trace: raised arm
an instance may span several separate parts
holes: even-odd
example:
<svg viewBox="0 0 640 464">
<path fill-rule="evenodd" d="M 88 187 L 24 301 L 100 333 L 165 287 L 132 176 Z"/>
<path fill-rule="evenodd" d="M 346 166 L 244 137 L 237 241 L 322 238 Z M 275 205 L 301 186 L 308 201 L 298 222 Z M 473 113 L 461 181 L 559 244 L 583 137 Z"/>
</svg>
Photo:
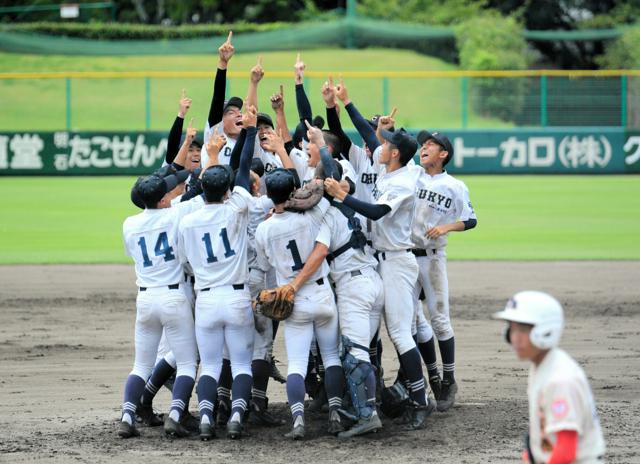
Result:
<svg viewBox="0 0 640 464">
<path fill-rule="evenodd" d="M 209 138 L 205 146 L 208 156 L 208 160 L 200 175 L 202 178 L 202 174 L 210 167 L 219 164 L 219 153 L 222 148 L 227 143 L 226 137 L 214 130 Z"/>
<path fill-rule="evenodd" d="M 336 88 L 336 95 L 342 102 L 358 132 L 372 153 L 380 144 L 377 138 L 374 130 L 365 118 L 363 117 L 349 98 L 346 86 L 345 85 L 343 79 L 340 79 L 340 83 Z"/>
<path fill-rule="evenodd" d="M 230 30 L 227 40 L 218 48 L 219 57 L 214 85 L 214 89 L 208 117 L 209 128 L 222 121 L 225 94 L 226 92 L 226 74 L 228 63 L 235 52 L 235 50 L 231 42 L 233 33 Z"/>
<path fill-rule="evenodd" d="M 291 142 L 292 138 L 287 123 L 284 108 L 283 86 L 284 85 L 280 84 L 280 89 L 279 93 L 274 94 L 270 99 L 272 108 L 276 115 L 276 131 L 280 136 L 285 144 L 285 148 L 288 142 Z M 290 149 L 286 151 L 289 153 Z"/>
<path fill-rule="evenodd" d="M 246 128 L 243 128 L 240 133 L 238 137 L 235 145 L 230 155 L 229 165 L 235 172 L 239 167 L 240 161 L 240 157 L 245 144 L 247 133 Z"/>
<path fill-rule="evenodd" d="M 323 134 L 321 130 L 313 126 L 308 122 L 305 121 L 308 130 L 307 132 L 307 136 L 310 142 L 318 146 L 320 154 L 321 161 L 326 178 L 332 178 L 340 180 L 338 171 L 335 166 L 334 161 L 325 143 Z"/>
<path fill-rule="evenodd" d="M 304 75 L 304 71 L 306 67 L 305 63 L 300 58 L 300 53 L 298 53 L 294 67 L 295 71 L 295 78 L 296 102 L 300 121 L 304 123 L 305 120 L 311 123 L 312 121 L 312 111 L 310 103 L 304 89 L 303 83 Z"/>
<path fill-rule="evenodd" d="M 243 124 L 246 128 L 246 139 L 240 158 L 240 162 L 235 181 L 235 185 L 244 188 L 250 193 L 250 175 L 249 175 L 255 144 L 255 139 L 257 131 L 257 111 L 255 107 L 251 105 L 245 105 L 245 112 L 243 115 Z"/>
<path fill-rule="evenodd" d="M 336 135 L 340 139 L 341 154 L 348 155 L 352 143 L 350 139 L 343 130 L 340 121 L 336 101 L 335 88 L 332 77 L 330 75 L 322 88 L 322 95 L 326 105 L 326 112 L 329 131 Z"/>
<path fill-rule="evenodd" d="M 245 105 L 250 105 L 257 109 L 258 108 L 257 99 L 257 91 L 258 85 L 261 80 L 264 76 L 264 71 L 262 65 L 262 57 L 258 56 L 257 64 L 252 68 L 250 74 L 250 78 L 248 90 L 245 102 Z"/>
<path fill-rule="evenodd" d="M 378 220 L 391 211 L 391 207 L 384 204 L 376 204 L 364 202 L 357 199 L 351 195 L 347 194 L 342 188 L 339 182 L 334 179 L 327 178 L 324 183 L 325 191 L 331 196 L 343 202 L 347 206 L 366 217 L 373 220 Z"/>
<path fill-rule="evenodd" d="M 168 138 L 165 160 L 170 165 L 176 157 L 180 148 L 180 141 L 182 133 L 184 120 L 193 100 L 187 97 L 185 89 L 182 89 L 182 93 L 179 105 L 179 111 L 170 130 Z"/>
<path fill-rule="evenodd" d="M 196 135 L 197 132 L 195 128 L 193 128 L 193 117 L 189 123 L 185 139 L 181 147 L 172 163 L 178 170 L 182 170 L 186 164 L 186 159 L 189 148 Z"/>
</svg>

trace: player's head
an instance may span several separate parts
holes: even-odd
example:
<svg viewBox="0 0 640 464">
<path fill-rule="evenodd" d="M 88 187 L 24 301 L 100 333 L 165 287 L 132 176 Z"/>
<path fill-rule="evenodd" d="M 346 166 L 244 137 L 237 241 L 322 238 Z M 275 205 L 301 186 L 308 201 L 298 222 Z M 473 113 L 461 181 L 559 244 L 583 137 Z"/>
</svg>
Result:
<svg viewBox="0 0 640 464">
<path fill-rule="evenodd" d="M 258 137 L 260 144 L 261 148 L 266 150 L 265 146 L 267 139 L 267 133 L 274 131 L 274 125 L 272 119 L 268 114 L 262 113 L 257 113 L 257 123 Z"/>
<path fill-rule="evenodd" d="M 338 137 L 329 131 L 323 130 L 324 141 L 332 157 L 336 158 L 340 156 L 340 141 Z M 308 164 L 311 167 L 316 167 L 320 161 L 320 157 L 319 148 L 315 143 L 309 142 L 307 147 L 307 151 L 309 155 Z"/>
<path fill-rule="evenodd" d="M 316 166 L 314 178 L 323 180 L 327 178 L 322 162 L 321 162 Z M 343 172 L 343 168 L 339 161 L 334 159 L 333 161 L 337 175 L 337 180 L 342 179 Z"/>
<path fill-rule="evenodd" d="M 202 142 L 196 139 L 193 139 L 190 145 L 187 153 L 185 169 L 192 171 L 199 167 L 200 167 L 201 158 Z"/>
<path fill-rule="evenodd" d="M 233 172 L 229 166 L 219 165 L 214 165 L 207 169 L 202 176 L 201 181 L 206 203 L 218 203 L 223 201 L 233 183 Z"/>
<path fill-rule="evenodd" d="M 175 197 L 174 193 L 185 181 L 188 177 L 190 173 L 186 169 L 173 174 L 168 174 L 164 176 L 157 173 L 147 176 L 138 178 L 131 191 L 131 199 L 137 205 L 149 209 L 155 209 L 171 207 L 171 200 Z"/>
<path fill-rule="evenodd" d="M 438 166 L 442 167 L 446 166 L 453 156 L 454 152 L 452 144 L 447 136 L 439 132 L 435 132 L 431 133 L 425 130 L 421 130 L 417 136 L 417 140 L 420 145 L 420 161 L 422 166 L 426 169 L 432 166 Z"/>
<path fill-rule="evenodd" d="M 292 172 L 286 169 L 278 168 L 270 172 L 265 177 L 265 183 L 267 195 L 276 205 L 284 203 L 295 189 L 295 178 Z"/>
<path fill-rule="evenodd" d="M 307 128 L 304 122 L 300 122 L 296 127 L 292 136 L 292 140 L 295 147 L 299 149 L 303 149 L 302 141 L 306 139 Z M 313 118 L 312 126 L 323 129 L 325 122 L 321 116 L 318 115 Z"/>
<path fill-rule="evenodd" d="M 534 361 L 543 356 L 546 351 L 557 346 L 561 337 L 564 325 L 563 309 L 560 303 L 549 294 L 537 291 L 522 291 L 510 298 L 504 310 L 494 314 L 493 318 L 507 321 L 508 325 L 505 335 L 507 340 L 513 347 L 520 359 L 526 359 Z"/>
<path fill-rule="evenodd" d="M 252 170 L 250 172 L 250 186 L 251 194 L 254 196 L 259 196 L 260 194 L 261 185 L 262 183 L 261 178 L 257 173 Z"/>
<path fill-rule="evenodd" d="M 418 143 L 410 134 L 403 129 L 398 130 L 393 132 L 383 129 L 379 132 L 385 141 L 382 147 L 379 160 L 381 164 L 389 165 L 397 162 L 401 166 L 405 166 L 414 156 L 418 148 Z"/>
<path fill-rule="evenodd" d="M 227 135 L 233 137 L 237 137 L 242 129 L 242 113 L 243 101 L 238 97 L 232 97 L 225 102 L 223 108 L 223 116 L 222 120 L 224 132 Z"/>
</svg>

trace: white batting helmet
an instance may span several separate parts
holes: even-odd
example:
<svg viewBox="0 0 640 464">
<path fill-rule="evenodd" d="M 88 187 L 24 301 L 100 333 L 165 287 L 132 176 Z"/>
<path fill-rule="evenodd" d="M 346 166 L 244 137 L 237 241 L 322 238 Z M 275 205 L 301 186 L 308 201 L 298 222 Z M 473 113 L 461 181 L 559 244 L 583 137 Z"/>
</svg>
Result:
<svg viewBox="0 0 640 464">
<path fill-rule="evenodd" d="M 504 310 L 494 314 L 493 318 L 531 325 L 530 339 L 532 344 L 540 349 L 550 349 L 558 345 L 564 326 L 563 308 L 559 302 L 549 294 L 537 291 L 522 291 L 510 298 Z M 509 332 L 506 335 L 509 342 Z"/>
</svg>

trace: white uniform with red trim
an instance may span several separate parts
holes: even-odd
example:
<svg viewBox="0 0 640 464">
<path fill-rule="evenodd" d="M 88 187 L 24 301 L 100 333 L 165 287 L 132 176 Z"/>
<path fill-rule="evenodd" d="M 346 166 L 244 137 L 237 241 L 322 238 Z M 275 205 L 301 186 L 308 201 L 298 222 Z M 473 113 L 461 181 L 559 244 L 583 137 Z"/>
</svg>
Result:
<svg viewBox="0 0 640 464">
<path fill-rule="evenodd" d="M 556 433 L 560 431 L 576 431 L 578 435 L 576 462 L 582 464 L 604 462 L 605 444 L 592 392 L 583 369 L 563 349 L 555 348 L 549 351 L 539 366 L 531 365 L 528 386 L 530 435 L 530 446 L 535 462 L 548 462 L 556 442 Z"/>
</svg>

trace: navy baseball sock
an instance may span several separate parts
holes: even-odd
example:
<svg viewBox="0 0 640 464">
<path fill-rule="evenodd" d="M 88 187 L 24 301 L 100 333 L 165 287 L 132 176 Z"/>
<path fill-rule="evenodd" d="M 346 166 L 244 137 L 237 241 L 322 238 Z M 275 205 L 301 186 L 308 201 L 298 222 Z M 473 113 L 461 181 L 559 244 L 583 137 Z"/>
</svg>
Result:
<svg viewBox="0 0 640 464">
<path fill-rule="evenodd" d="M 230 399 L 231 395 L 231 390 L 233 379 L 232 377 L 230 360 L 226 359 L 223 359 L 222 367 L 217 390 L 218 396 L 220 400 L 225 399 Z"/>
<path fill-rule="evenodd" d="M 422 405 L 426 404 L 426 397 L 424 376 L 423 376 L 421 359 L 417 348 L 413 348 L 400 356 L 400 360 L 402 367 L 410 386 L 410 396 L 413 400 Z"/>
<path fill-rule="evenodd" d="M 418 348 L 425 364 L 427 368 L 429 378 L 435 376 L 439 376 L 435 347 L 435 340 L 433 336 L 426 342 L 422 343 L 418 343 Z"/>
<path fill-rule="evenodd" d="M 135 422 L 136 412 L 140 398 L 145 387 L 145 380 L 134 374 L 130 374 L 127 378 L 125 385 L 124 396 L 124 400 L 122 408 L 122 421 L 126 421 L 131 425 Z"/>
<path fill-rule="evenodd" d="M 173 397 L 169 414 L 170 418 L 177 422 L 179 421 L 188 404 L 195 382 L 195 380 L 189 376 L 181 375 L 176 377 L 173 392 Z"/>
<path fill-rule="evenodd" d="M 253 401 L 262 408 L 266 407 L 266 393 L 269 379 L 270 369 L 270 362 L 263 360 L 252 360 L 252 366 L 253 384 L 251 392 Z"/>
<path fill-rule="evenodd" d="M 440 339 L 438 342 L 443 365 L 443 380 L 448 380 L 450 384 L 455 382 L 454 374 L 455 368 L 455 341 L 453 336 L 450 339 L 442 341 Z"/>
<path fill-rule="evenodd" d="M 325 389 L 327 394 L 328 402 L 330 410 L 339 409 L 342 405 L 342 398 L 344 390 L 344 372 L 341 366 L 331 366 L 325 370 Z"/>
<path fill-rule="evenodd" d="M 304 403 L 305 389 L 303 377 L 299 374 L 290 374 L 287 378 L 286 386 L 288 403 L 289 403 L 293 421 L 295 423 L 297 416 L 303 416 L 304 412 Z"/>
<path fill-rule="evenodd" d="M 146 384 L 142 395 L 141 402 L 142 406 L 151 406 L 154 398 L 157 393 L 159 388 L 172 376 L 176 369 L 173 367 L 163 358 L 156 364 L 150 377 Z"/>
<path fill-rule="evenodd" d="M 198 382 L 197 390 L 201 423 L 214 424 L 213 415 L 213 409 L 217 393 L 217 383 L 214 378 L 207 375 L 201 375 Z"/>
<path fill-rule="evenodd" d="M 238 422 L 242 422 L 243 417 L 248 405 L 248 402 L 250 397 L 253 380 L 251 375 L 245 374 L 239 374 L 233 379 L 232 392 L 232 408 L 230 417 L 230 421 Z"/>
<path fill-rule="evenodd" d="M 365 379 L 365 386 L 367 390 L 368 397 L 367 400 L 371 402 L 375 403 L 376 397 L 376 380 L 373 368 L 369 373 Z"/>
<path fill-rule="evenodd" d="M 380 364 L 380 359 L 378 356 L 378 339 L 377 341 L 378 334 L 377 330 L 370 342 L 369 349 L 369 355 L 371 364 L 379 370 Z"/>
</svg>

